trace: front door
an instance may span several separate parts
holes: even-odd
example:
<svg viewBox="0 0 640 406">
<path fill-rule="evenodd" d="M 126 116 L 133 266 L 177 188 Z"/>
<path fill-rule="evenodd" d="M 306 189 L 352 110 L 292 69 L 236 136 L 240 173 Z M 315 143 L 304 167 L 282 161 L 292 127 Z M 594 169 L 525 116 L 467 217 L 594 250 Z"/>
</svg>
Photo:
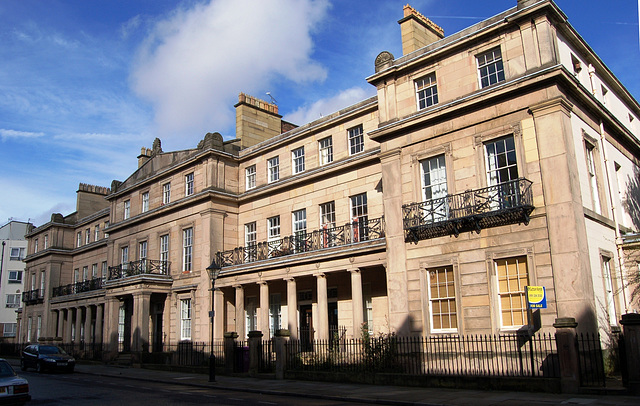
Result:
<svg viewBox="0 0 640 406">
<path fill-rule="evenodd" d="M 300 305 L 300 337 L 301 347 L 303 351 L 310 351 L 312 347 L 313 337 L 313 327 L 312 308 L 312 304 L 306 305 Z"/>
<path fill-rule="evenodd" d="M 157 303 L 155 306 L 155 310 L 153 316 L 153 321 L 152 350 L 155 352 L 163 352 L 163 307 L 164 307 L 162 303 Z"/>
</svg>

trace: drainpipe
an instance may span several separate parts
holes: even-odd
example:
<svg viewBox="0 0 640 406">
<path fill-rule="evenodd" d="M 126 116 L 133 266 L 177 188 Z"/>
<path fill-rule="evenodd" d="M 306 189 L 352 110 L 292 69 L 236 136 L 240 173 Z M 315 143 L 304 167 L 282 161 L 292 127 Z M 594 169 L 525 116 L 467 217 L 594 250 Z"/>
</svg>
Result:
<svg viewBox="0 0 640 406">
<path fill-rule="evenodd" d="M 621 281 L 623 286 L 621 288 L 625 311 L 626 314 L 628 311 L 628 305 L 626 295 L 626 291 L 625 280 L 623 270 L 623 261 L 622 238 L 618 227 L 617 208 L 615 202 L 610 176 L 609 163 L 605 146 L 605 135 L 603 121 L 600 119 L 600 141 L 602 153 L 604 161 L 605 175 L 609 197 L 613 221 L 614 221 L 615 241 L 617 253 L 617 260 Z"/>
<path fill-rule="evenodd" d="M 4 241 L 2 241 L 2 252 L 0 262 L 0 288 L 1 286 L 2 278 L 2 274 L 4 263 L 4 255 L 6 242 Z"/>
</svg>

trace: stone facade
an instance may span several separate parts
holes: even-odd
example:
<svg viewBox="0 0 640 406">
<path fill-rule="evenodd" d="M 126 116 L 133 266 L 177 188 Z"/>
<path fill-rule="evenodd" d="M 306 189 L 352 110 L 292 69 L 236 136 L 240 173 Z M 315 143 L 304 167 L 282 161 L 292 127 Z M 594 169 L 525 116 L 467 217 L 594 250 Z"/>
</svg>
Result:
<svg viewBox="0 0 640 406">
<path fill-rule="evenodd" d="M 207 134 L 194 150 L 163 152 L 157 139 L 152 149 L 142 147 L 138 169 L 124 182 L 114 181 L 101 207 L 89 215 L 52 216 L 52 221 L 29 234 L 30 244 L 54 228 L 65 246 L 46 253 L 28 253 L 27 269 L 44 271 L 48 282 L 43 300 L 24 305 L 20 338 L 27 342 L 25 319 L 41 315 L 49 336 L 109 343 L 114 351 L 158 351 L 182 341 L 207 341 L 235 331 L 241 339 L 256 329 L 271 338 L 277 329 L 288 329 L 293 337 L 309 343 L 312 339 L 357 338 L 363 333 L 418 335 L 512 333 L 525 330 L 552 332 L 555 319 L 574 317 L 579 331 L 606 330 L 618 324 L 619 316 L 634 309 L 624 265 L 623 237 L 637 232 L 640 225 L 636 189 L 640 152 L 639 105 L 567 22 L 564 14 L 551 1 L 518 1 L 516 7 L 446 38 L 438 27 L 409 6 L 401 22 L 405 54 L 397 59 L 385 51 L 376 60 L 375 73 L 367 79 L 377 90 L 378 95 L 298 128 L 282 121 L 276 105 L 241 94 L 238 101 L 236 138 L 225 142 L 219 134 Z M 52 296 L 55 287 L 74 282 L 74 270 L 106 261 L 109 267 L 98 288 Z M 544 286 L 547 308 L 527 310 L 525 286 Z M 108 236 L 75 247 L 77 235 L 107 222 Z M 213 293 L 207 268 L 221 269 Z M 212 333 L 210 312 L 215 309 Z"/>
</svg>

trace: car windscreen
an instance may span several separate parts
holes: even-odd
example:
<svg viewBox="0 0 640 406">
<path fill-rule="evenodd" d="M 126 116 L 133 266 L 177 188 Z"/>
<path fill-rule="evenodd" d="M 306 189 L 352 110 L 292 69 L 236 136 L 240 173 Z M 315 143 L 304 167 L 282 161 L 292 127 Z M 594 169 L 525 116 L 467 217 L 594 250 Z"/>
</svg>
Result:
<svg viewBox="0 0 640 406">
<path fill-rule="evenodd" d="M 39 353 L 42 354 L 46 355 L 53 354 L 57 354 L 64 353 L 62 350 L 57 347 L 53 346 L 41 346 L 39 349 Z"/>
<path fill-rule="evenodd" d="M 15 376 L 15 373 L 11 366 L 10 366 L 8 362 L 4 361 L 0 361 L 0 378 L 10 377 Z"/>
</svg>

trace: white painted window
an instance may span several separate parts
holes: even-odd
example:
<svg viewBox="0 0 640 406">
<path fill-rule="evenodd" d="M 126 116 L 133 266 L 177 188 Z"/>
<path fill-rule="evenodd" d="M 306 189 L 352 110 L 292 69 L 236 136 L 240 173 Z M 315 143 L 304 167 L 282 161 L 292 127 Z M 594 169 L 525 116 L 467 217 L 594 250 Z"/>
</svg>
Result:
<svg viewBox="0 0 640 406">
<path fill-rule="evenodd" d="M 279 180 L 279 155 L 268 160 L 268 169 L 269 183 L 275 182 Z"/>
<path fill-rule="evenodd" d="M 167 274 L 166 273 L 168 269 L 169 253 L 169 235 L 161 235 L 160 238 L 160 257 L 161 265 L 163 273 Z"/>
<path fill-rule="evenodd" d="M 191 324 L 192 314 L 191 299 L 187 298 L 180 301 L 180 324 L 181 340 L 191 340 Z"/>
<path fill-rule="evenodd" d="M 148 211 L 149 209 L 149 192 L 145 192 L 142 194 L 141 203 L 141 212 L 144 213 Z"/>
<path fill-rule="evenodd" d="M 124 200 L 124 218 L 125 220 L 130 218 L 130 200 L 126 200 L 125 202 Z"/>
<path fill-rule="evenodd" d="M 193 194 L 194 192 L 194 173 L 190 173 L 186 175 L 185 176 L 185 196 L 189 196 Z"/>
<path fill-rule="evenodd" d="M 363 193 L 350 197 L 351 215 L 351 223 L 352 241 L 355 242 L 366 240 L 368 239 L 368 211 L 367 194 Z"/>
<path fill-rule="evenodd" d="M 452 332 L 457 330 L 457 311 L 454 274 L 452 265 L 447 267 L 428 269 L 428 288 L 429 310 L 431 321 L 431 329 L 435 332 Z"/>
<path fill-rule="evenodd" d="M 82 281 L 87 281 L 88 279 L 88 266 L 84 266 L 82 272 Z"/>
<path fill-rule="evenodd" d="M 485 160 L 488 186 L 499 186 L 489 191 L 489 195 L 493 197 L 491 204 L 493 210 L 512 207 L 518 202 L 518 196 L 519 190 L 516 182 L 510 182 L 518 179 L 518 173 L 514 137 L 508 136 L 489 142 L 485 143 Z"/>
<path fill-rule="evenodd" d="M 363 128 L 360 124 L 360 126 L 355 127 L 348 130 L 348 136 L 350 156 L 364 151 L 364 139 Z"/>
<path fill-rule="evenodd" d="M 49 245 L 48 242 L 48 235 L 45 234 L 44 237 L 43 245 L 43 249 L 47 249 Z"/>
<path fill-rule="evenodd" d="M 121 248 L 121 266 L 122 270 L 127 270 L 128 268 L 129 263 L 128 246 L 126 246 Z"/>
<path fill-rule="evenodd" d="M 257 260 L 257 229 L 255 221 L 250 223 L 245 224 L 245 250 L 246 254 L 245 259 L 248 262 L 252 262 Z"/>
<path fill-rule="evenodd" d="M 501 82 L 505 80 L 505 76 L 500 48 L 497 47 L 481 54 L 476 57 L 478 68 L 478 72 L 481 89 L 482 88 Z"/>
<path fill-rule="evenodd" d="M 269 258 L 276 254 L 279 248 L 277 246 L 280 239 L 280 216 L 276 216 L 267 219 L 268 239 L 268 250 Z"/>
<path fill-rule="evenodd" d="M 12 247 L 10 251 L 10 260 L 19 261 L 20 261 L 25 258 L 24 257 L 25 248 L 20 248 Z"/>
<path fill-rule="evenodd" d="M 246 175 L 246 188 L 247 190 L 252 189 L 256 187 L 256 167 L 255 165 L 251 165 L 245 169 Z"/>
<path fill-rule="evenodd" d="M 438 98 L 436 78 L 435 72 L 415 81 L 416 94 L 418 110 L 420 110 L 438 103 Z"/>
<path fill-rule="evenodd" d="M 511 258 L 495 260 L 495 268 L 501 326 L 508 328 L 520 327 L 527 324 L 527 311 L 525 287 L 528 285 L 528 272 L 526 256 Z"/>
<path fill-rule="evenodd" d="M 11 283 L 22 283 L 22 271 L 9 271 L 9 277 L 8 282 Z"/>
<path fill-rule="evenodd" d="M 45 288 L 45 280 L 46 280 L 45 276 L 45 272 L 44 270 L 40 272 L 40 296 L 44 296 Z"/>
<path fill-rule="evenodd" d="M 193 232 L 193 228 L 188 228 L 183 231 L 183 263 L 182 272 L 190 272 L 192 269 Z"/>
<path fill-rule="evenodd" d="M 171 200 L 171 187 L 170 183 L 166 183 L 164 184 L 163 185 L 163 190 L 162 199 L 163 197 L 162 203 L 165 204 L 169 204 Z"/>
<path fill-rule="evenodd" d="M 297 174 L 305 171 L 305 160 L 304 147 L 300 147 L 292 151 L 292 160 L 293 174 Z"/>
<path fill-rule="evenodd" d="M 89 244 L 90 242 L 90 237 L 91 233 L 90 228 L 87 228 L 85 232 L 85 244 Z"/>
<path fill-rule="evenodd" d="M 98 264 L 96 263 L 94 264 L 92 264 L 91 278 L 93 279 L 97 278 L 98 274 L 97 276 L 98 268 Z"/>
<path fill-rule="evenodd" d="M 9 308 L 16 308 L 20 307 L 20 294 L 7 294 L 6 297 L 6 307 Z"/>
<path fill-rule="evenodd" d="M 321 166 L 333 162 L 333 156 L 332 137 L 327 137 L 322 139 L 318 142 L 319 146 L 319 162 Z"/>
<path fill-rule="evenodd" d="M 94 235 L 94 240 L 97 241 L 100 239 L 100 227 L 98 223 L 96 226 L 95 224 Z"/>
<path fill-rule="evenodd" d="M 421 177 L 422 197 L 424 203 L 422 217 L 427 222 L 437 222 L 448 218 L 449 207 L 446 197 L 448 193 L 446 171 L 445 159 L 444 155 L 441 155 L 420 161 Z"/>
<path fill-rule="evenodd" d="M 303 209 L 292 212 L 292 233 L 294 237 L 292 243 L 294 251 L 297 252 L 306 251 L 306 236 L 307 226 L 306 209 Z"/>
<path fill-rule="evenodd" d="M 17 323 L 4 323 L 3 328 L 3 336 L 8 338 L 9 337 L 16 337 L 17 333 Z"/>
<path fill-rule="evenodd" d="M 601 207 L 598 183 L 598 179 L 596 171 L 595 158 L 595 146 L 588 142 L 585 142 L 586 154 L 587 167 L 589 179 L 590 191 L 592 200 L 593 208 L 596 213 L 601 214 Z"/>
<path fill-rule="evenodd" d="M 37 253 L 38 251 L 38 239 L 35 239 L 34 242 L 34 253 Z"/>
<path fill-rule="evenodd" d="M 77 232 L 77 237 L 76 241 L 77 245 L 75 246 L 80 247 L 82 246 L 82 234 L 81 232 Z M 36 241 L 36 245 L 35 247 L 37 253 L 37 239 Z"/>
<path fill-rule="evenodd" d="M 611 268 L 610 263 L 610 258 L 602 257 L 602 266 L 604 283 L 607 314 L 609 320 L 609 324 L 613 326 L 617 325 L 617 314 L 614 301 L 614 284 L 612 278 Z"/>
</svg>

